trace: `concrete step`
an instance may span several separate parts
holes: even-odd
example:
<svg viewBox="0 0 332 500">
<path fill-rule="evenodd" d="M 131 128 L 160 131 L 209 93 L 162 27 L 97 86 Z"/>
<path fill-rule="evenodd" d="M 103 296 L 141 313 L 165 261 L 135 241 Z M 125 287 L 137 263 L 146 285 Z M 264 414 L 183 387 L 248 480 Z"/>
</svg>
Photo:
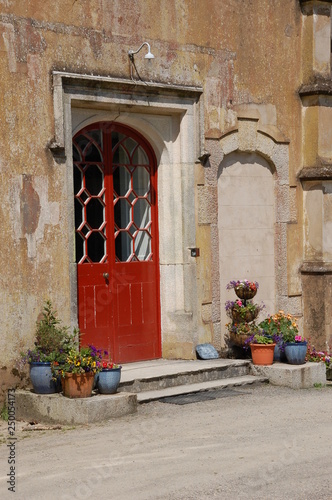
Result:
<svg viewBox="0 0 332 500">
<path fill-rule="evenodd" d="M 233 378 L 241 377 L 249 375 L 251 363 L 250 360 L 232 360 L 226 359 L 204 360 L 168 360 L 160 359 L 151 361 L 126 364 L 122 367 L 121 381 L 119 389 L 120 392 L 128 392 L 140 394 L 142 392 L 153 391 L 181 386 L 185 386 Z"/>
<path fill-rule="evenodd" d="M 192 383 L 188 385 L 181 385 L 154 390 L 145 391 L 137 393 L 137 403 L 147 403 L 153 401 L 159 400 L 166 397 L 184 395 L 207 391 L 212 391 L 218 389 L 223 389 L 238 386 L 245 386 L 251 384 L 269 382 L 267 377 L 260 376 L 244 375 L 246 376 L 234 377 L 197 383 Z"/>
</svg>

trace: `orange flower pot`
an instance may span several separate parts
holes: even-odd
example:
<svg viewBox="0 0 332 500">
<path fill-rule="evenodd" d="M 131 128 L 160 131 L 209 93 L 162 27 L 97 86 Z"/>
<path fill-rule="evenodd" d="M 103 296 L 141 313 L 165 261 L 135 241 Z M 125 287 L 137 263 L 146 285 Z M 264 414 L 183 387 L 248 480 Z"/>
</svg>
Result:
<svg viewBox="0 0 332 500">
<path fill-rule="evenodd" d="M 274 349 L 276 344 L 274 343 L 272 344 L 250 344 L 252 359 L 253 363 L 256 365 L 273 365 Z"/>
<path fill-rule="evenodd" d="M 79 374 L 65 373 L 64 379 L 62 379 L 63 391 L 63 396 L 70 398 L 82 398 L 91 397 L 93 388 L 94 380 L 94 372 L 88 372 L 83 374 Z"/>
</svg>

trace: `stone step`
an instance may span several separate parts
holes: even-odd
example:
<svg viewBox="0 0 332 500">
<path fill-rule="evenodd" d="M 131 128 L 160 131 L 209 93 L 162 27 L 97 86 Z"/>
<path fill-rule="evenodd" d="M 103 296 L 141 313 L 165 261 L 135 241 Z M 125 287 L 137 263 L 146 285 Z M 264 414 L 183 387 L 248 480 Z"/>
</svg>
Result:
<svg viewBox="0 0 332 500">
<path fill-rule="evenodd" d="M 182 361 L 184 360 L 167 360 L 161 359 L 155 361 L 125 364 L 122 369 L 121 380 L 119 392 L 130 392 L 139 394 L 146 391 L 154 391 L 173 387 L 184 386 L 232 378 L 241 377 L 249 375 L 251 363 L 250 360 L 232 360 L 226 359 Z"/>
<path fill-rule="evenodd" d="M 153 401 L 159 400 L 166 397 L 185 395 L 206 391 L 212 391 L 218 389 L 223 389 L 238 386 L 243 386 L 260 383 L 268 382 L 268 378 L 263 376 L 244 375 L 246 376 L 234 377 L 197 383 L 193 383 L 186 385 L 179 385 L 162 389 L 145 391 L 137 393 L 137 403 L 147 403 Z"/>
</svg>

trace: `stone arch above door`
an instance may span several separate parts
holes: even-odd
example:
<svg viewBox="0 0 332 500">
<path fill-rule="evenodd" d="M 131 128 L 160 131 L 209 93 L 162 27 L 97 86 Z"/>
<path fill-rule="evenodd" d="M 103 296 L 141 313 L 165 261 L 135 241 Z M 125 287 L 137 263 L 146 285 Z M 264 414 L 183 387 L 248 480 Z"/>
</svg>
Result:
<svg viewBox="0 0 332 500">
<path fill-rule="evenodd" d="M 208 133 L 206 139 L 206 148 L 211 154 L 210 168 L 205 169 L 206 184 L 202 187 L 200 199 L 204 198 L 203 191 L 206 190 L 206 194 L 213 192 L 217 204 L 211 204 L 211 208 L 219 206 L 218 193 L 218 178 L 222 168 L 232 157 L 240 159 L 247 155 L 247 158 L 255 158 L 255 162 L 266 168 L 270 169 L 273 185 L 275 213 L 274 218 L 274 307 L 288 310 L 287 250 L 287 225 L 290 221 L 290 202 L 288 141 L 275 126 L 263 127 L 260 123 L 258 118 L 238 117 L 237 126 L 221 135 L 213 131 Z M 218 209 L 211 213 L 207 210 L 204 215 L 205 221 L 201 218 L 200 223 L 211 223 L 212 265 L 216 272 L 212 285 L 212 305 L 214 320 L 214 331 L 215 345 L 224 347 L 224 336 L 225 330 L 223 313 L 225 294 L 221 289 L 222 277 L 220 273 L 220 258 L 218 216 Z M 234 276 L 234 279 L 246 278 L 246 276 Z M 264 298 L 257 295 L 258 302 Z M 233 296 L 226 299 L 233 300 Z"/>
</svg>

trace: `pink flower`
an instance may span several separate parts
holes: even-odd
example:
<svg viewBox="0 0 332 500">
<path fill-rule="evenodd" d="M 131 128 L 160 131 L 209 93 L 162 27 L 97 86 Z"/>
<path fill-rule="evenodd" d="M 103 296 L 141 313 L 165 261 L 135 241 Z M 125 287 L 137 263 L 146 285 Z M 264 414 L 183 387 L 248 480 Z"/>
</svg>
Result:
<svg viewBox="0 0 332 500">
<path fill-rule="evenodd" d="M 301 335 L 296 335 L 295 337 L 295 341 L 301 342 L 302 340 L 302 339 Z"/>
<path fill-rule="evenodd" d="M 243 306 L 242 305 L 242 301 L 238 300 L 236 302 L 239 307 Z"/>
</svg>

